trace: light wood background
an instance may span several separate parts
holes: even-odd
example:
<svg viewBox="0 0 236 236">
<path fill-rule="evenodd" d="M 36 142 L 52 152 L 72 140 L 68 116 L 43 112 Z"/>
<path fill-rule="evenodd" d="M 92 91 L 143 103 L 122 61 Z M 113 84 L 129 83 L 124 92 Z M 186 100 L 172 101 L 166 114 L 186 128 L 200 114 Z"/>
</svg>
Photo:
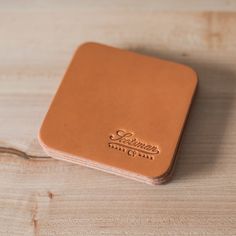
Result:
<svg viewBox="0 0 236 236">
<path fill-rule="evenodd" d="M 182 235 L 236 235 L 236 1 L 219 1 L 136 1 L 132 0 L 120 1 L 26 1 L 21 0 L 11 1 L 0 0 L 0 235 L 69 235 L 136 235 Z M 94 41 L 132 50 L 145 54 L 172 60 L 192 66 L 199 74 L 200 81 L 199 88 L 184 135 L 179 154 L 179 159 L 172 182 L 166 185 L 154 187 L 76 165 L 47 158 L 38 143 L 37 134 L 42 119 L 67 67 L 73 53 L 78 45 L 87 41 Z"/>
</svg>

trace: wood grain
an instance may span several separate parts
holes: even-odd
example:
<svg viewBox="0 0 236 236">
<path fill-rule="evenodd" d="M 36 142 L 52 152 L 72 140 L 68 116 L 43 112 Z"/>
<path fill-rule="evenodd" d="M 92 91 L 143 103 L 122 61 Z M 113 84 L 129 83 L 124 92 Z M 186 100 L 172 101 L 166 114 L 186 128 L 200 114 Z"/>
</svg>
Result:
<svg viewBox="0 0 236 236">
<path fill-rule="evenodd" d="M 236 55 L 236 8 L 235 1 L 181 1 L 129 1 L 57 1 L 0 1 L 0 161 L 0 235 L 127 235 L 236 235 Z M 37 142 L 37 133 L 48 106 L 61 80 L 73 53 L 77 46 L 86 41 L 95 41 L 190 65 L 198 72 L 200 81 L 198 92 L 192 108 L 179 153 L 179 159 L 173 179 L 169 184 L 156 187 L 150 186 L 76 165 L 47 158 Z"/>
</svg>

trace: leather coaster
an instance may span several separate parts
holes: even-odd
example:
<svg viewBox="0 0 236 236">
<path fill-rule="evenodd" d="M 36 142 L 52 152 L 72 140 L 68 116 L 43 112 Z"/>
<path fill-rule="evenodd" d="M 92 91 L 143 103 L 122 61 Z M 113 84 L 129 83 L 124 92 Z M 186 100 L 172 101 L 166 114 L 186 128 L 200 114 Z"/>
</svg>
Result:
<svg viewBox="0 0 236 236">
<path fill-rule="evenodd" d="M 168 180 L 173 170 L 177 150 L 182 132 L 197 84 L 197 74 L 187 66 L 173 62 L 141 55 L 136 53 L 95 43 L 86 43 L 79 47 L 75 54 L 46 115 L 39 133 L 39 141 L 47 153 L 55 158 L 76 163 L 151 184 L 159 184 Z"/>
</svg>

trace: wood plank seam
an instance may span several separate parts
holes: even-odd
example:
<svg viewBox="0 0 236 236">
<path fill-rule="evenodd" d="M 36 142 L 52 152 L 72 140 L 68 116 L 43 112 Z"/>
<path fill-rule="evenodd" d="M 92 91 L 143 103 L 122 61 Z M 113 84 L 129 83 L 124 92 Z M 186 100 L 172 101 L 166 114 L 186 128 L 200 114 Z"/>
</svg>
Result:
<svg viewBox="0 0 236 236">
<path fill-rule="evenodd" d="M 14 155 L 25 159 L 37 161 L 42 160 L 54 160 L 49 156 L 44 156 L 30 155 L 25 152 L 14 148 L 8 147 L 0 147 L 0 153 L 8 154 L 12 154 Z"/>
</svg>

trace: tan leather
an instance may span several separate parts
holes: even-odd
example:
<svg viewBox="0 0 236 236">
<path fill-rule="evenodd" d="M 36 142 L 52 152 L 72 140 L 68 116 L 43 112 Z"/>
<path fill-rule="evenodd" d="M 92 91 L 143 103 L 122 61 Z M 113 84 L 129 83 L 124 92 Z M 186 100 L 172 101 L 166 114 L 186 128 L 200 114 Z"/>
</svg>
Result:
<svg viewBox="0 0 236 236">
<path fill-rule="evenodd" d="M 170 172 L 186 118 L 197 84 L 197 74 L 187 66 L 164 60 L 141 55 L 131 52 L 95 43 L 85 43 L 77 50 L 51 105 L 42 125 L 39 135 L 40 141 L 46 151 L 58 158 L 119 174 L 146 182 L 158 179 L 155 183 L 160 182 Z"/>
</svg>

